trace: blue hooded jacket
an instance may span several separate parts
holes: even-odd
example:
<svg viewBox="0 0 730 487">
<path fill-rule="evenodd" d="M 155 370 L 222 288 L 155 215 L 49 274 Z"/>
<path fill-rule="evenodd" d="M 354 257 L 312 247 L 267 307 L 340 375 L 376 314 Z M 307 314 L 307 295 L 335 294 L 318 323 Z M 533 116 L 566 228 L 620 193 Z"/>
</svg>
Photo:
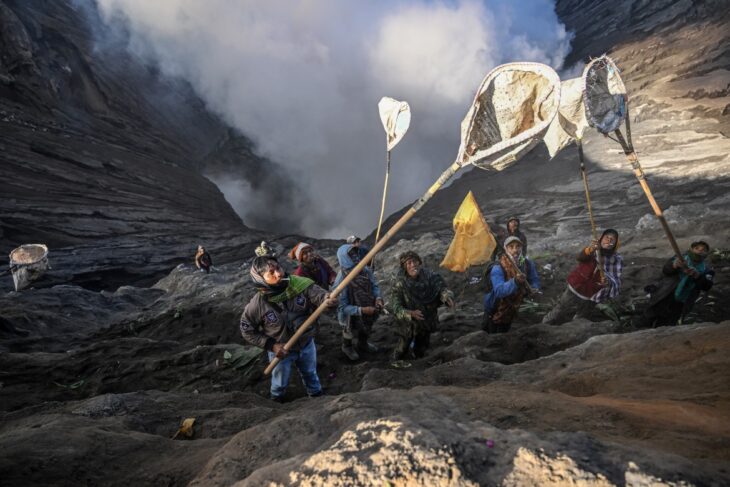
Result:
<svg viewBox="0 0 730 487">
<path fill-rule="evenodd" d="M 511 295 L 517 292 L 519 287 L 514 278 L 507 280 L 501 265 L 497 262 L 492 268 L 489 278 L 492 285 L 492 291 L 485 295 L 483 301 L 484 310 L 488 315 L 493 311 L 497 300 Z M 534 263 L 525 257 L 525 265 L 526 269 L 520 269 L 526 274 L 527 280 L 532 288 L 538 290 L 540 289 L 540 280 Z"/>
<path fill-rule="evenodd" d="M 350 316 L 361 316 L 361 307 L 350 304 L 347 288 L 338 295 L 338 308 L 337 310 L 338 320 L 342 325 L 347 324 Z M 349 255 L 348 253 L 353 246 L 352 244 L 344 244 L 337 250 L 337 256 L 340 267 L 333 285 L 334 289 L 344 280 L 345 276 L 343 270 L 348 271 L 356 266 L 356 264 Z M 366 266 L 363 270 L 370 280 L 375 298 L 381 298 L 381 293 L 379 287 L 370 268 Z"/>
</svg>

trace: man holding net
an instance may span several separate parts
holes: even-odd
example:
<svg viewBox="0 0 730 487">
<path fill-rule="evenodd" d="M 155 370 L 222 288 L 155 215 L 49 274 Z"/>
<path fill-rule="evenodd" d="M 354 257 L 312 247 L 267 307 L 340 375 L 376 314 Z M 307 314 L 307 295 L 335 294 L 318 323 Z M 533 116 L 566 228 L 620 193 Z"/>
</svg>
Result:
<svg viewBox="0 0 730 487">
<path fill-rule="evenodd" d="M 566 288 L 553 309 L 544 317 L 542 324 L 559 325 L 572 319 L 579 318 L 588 318 L 596 305 L 617 297 L 620 291 L 623 262 L 621 255 L 617 252 L 619 245 L 619 236 L 617 231 L 612 229 L 606 229 L 599 239 L 580 251 L 576 258 L 577 264 L 568 276 Z"/>
<path fill-rule="evenodd" d="M 273 401 L 282 402 L 289 382 L 292 365 L 296 366 L 304 383 L 307 394 L 311 397 L 322 395 L 322 389 L 317 372 L 317 357 L 314 336 L 315 327 L 310 328 L 287 350 L 284 345 L 317 307 L 325 302 L 330 308 L 336 305 L 336 299 L 330 299 L 328 293 L 317 285 L 310 279 L 287 274 L 274 256 L 263 255 L 255 258 L 251 264 L 250 277 L 257 291 L 245 308 L 240 320 L 240 331 L 246 341 L 267 351 L 270 362 L 275 356 L 280 361 L 273 370 L 270 393 Z"/>
</svg>

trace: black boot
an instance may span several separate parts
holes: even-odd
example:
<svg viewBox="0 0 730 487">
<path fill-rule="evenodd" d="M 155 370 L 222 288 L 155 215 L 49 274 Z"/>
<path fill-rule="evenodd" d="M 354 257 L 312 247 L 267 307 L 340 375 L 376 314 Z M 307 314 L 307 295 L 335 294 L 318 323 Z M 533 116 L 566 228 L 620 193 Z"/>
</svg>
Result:
<svg viewBox="0 0 730 487">
<path fill-rule="evenodd" d="M 368 335 L 365 333 L 358 334 L 358 339 L 357 348 L 360 353 L 376 353 L 379 351 L 378 347 L 368 341 Z"/>
</svg>

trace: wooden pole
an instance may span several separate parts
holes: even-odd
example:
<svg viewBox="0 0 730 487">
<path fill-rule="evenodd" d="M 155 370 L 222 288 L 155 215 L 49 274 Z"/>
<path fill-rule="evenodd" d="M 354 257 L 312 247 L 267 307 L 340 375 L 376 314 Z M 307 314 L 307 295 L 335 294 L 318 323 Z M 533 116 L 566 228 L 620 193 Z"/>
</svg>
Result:
<svg viewBox="0 0 730 487">
<path fill-rule="evenodd" d="M 373 247 L 366 255 L 348 274 L 343 280 L 329 295 L 330 298 L 336 298 L 346 287 L 363 269 L 385 245 L 446 182 L 461 168 L 461 164 L 457 161 L 452 164 L 449 168 L 445 170 L 439 178 L 428 190 L 410 209 L 406 211 L 388 231 Z M 287 342 L 284 346 L 285 351 L 289 351 L 302 335 L 318 318 L 327 308 L 326 304 L 322 303 L 307 319 Z M 270 374 L 279 362 L 279 358 L 275 357 L 267 367 L 264 372 L 266 375 Z"/>
<path fill-rule="evenodd" d="M 640 164 L 637 156 L 631 144 L 626 141 L 618 129 L 614 132 L 626 156 L 634 171 L 634 173 L 640 184 L 656 216 L 660 222 L 678 260 L 686 267 L 686 263 L 664 216 L 662 210 L 656 201 L 646 180 L 646 177 Z"/>
<path fill-rule="evenodd" d="M 385 179 L 379 219 L 375 239 L 375 244 L 379 240 L 384 213 L 386 203 L 388 186 L 389 175 L 391 166 L 391 151 L 387 149 L 386 156 L 386 166 Z"/>
<path fill-rule="evenodd" d="M 584 188 L 591 227 L 592 237 L 592 241 L 597 241 L 597 235 L 595 222 L 593 214 L 588 183 L 587 174 L 584 162 L 584 156 L 581 139 L 577 139 L 576 142 L 579 154 L 580 167 Z M 604 263 L 599 241 L 598 248 L 595 250 L 598 261 L 599 272 L 602 280 L 606 279 L 605 278 Z"/>
<path fill-rule="evenodd" d="M 534 294 L 536 291 L 531 285 L 526 275 L 521 271 L 513 257 L 509 253 L 505 247 L 504 252 L 517 274 L 525 277 L 525 284 L 526 288 L 530 294 Z"/>
</svg>

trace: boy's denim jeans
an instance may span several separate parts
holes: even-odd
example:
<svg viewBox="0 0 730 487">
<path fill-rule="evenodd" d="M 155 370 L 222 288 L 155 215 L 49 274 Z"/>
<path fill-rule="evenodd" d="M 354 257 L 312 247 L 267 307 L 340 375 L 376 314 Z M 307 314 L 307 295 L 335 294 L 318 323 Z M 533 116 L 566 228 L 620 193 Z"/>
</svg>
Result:
<svg viewBox="0 0 730 487">
<path fill-rule="evenodd" d="M 321 385 L 316 371 L 317 364 L 316 347 L 313 337 L 300 351 L 290 351 L 288 355 L 281 360 L 274 369 L 271 375 L 271 388 L 270 390 L 272 398 L 277 398 L 284 395 L 288 386 L 291 373 L 292 364 L 296 365 L 308 395 L 318 395 L 321 391 Z M 276 355 L 272 352 L 268 352 L 269 361 L 273 360 Z"/>
</svg>

